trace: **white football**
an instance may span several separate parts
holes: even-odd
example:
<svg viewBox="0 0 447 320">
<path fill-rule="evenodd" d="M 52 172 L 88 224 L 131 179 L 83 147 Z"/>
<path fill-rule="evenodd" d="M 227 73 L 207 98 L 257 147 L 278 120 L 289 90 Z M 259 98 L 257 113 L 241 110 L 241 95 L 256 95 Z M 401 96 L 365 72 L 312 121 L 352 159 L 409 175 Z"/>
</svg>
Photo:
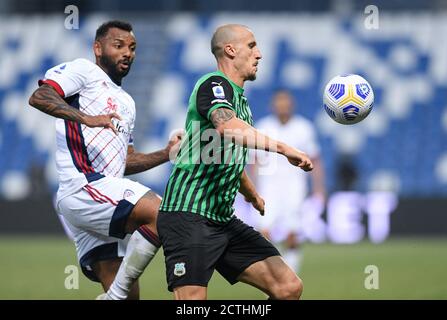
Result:
<svg viewBox="0 0 447 320">
<path fill-rule="evenodd" d="M 366 118 L 372 109 L 374 100 L 374 94 L 371 85 L 361 76 L 354 74 L 350 74 L 346 75 L 340 75 L 333 78 L 329 81 L 325 88 L 323 97 L 324 109 L 332 119 L 341 124 L 354 124 L 359 122 Z"/>
</svg>

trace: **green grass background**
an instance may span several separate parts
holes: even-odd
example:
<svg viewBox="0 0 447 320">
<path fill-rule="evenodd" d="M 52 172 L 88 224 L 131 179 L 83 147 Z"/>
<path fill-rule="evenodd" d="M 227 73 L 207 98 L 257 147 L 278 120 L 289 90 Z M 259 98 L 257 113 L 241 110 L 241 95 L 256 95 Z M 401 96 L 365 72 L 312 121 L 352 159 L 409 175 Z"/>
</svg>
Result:
<svg viewBox="0 0 447 320">
<path fill-rule="evenodd" d="M 303 249 L 303 264 L 300 276 L 304 282 L 304 290 L 303 299 L 447 299 L 447 239 L 407 238 L 409 239 L 392 239 L 380 244 L 365 242 L 354 245 L 316 244 L 304 244 Z M 64 271 L 67 265 L 78 266 L 74 245 L 64 237 L 0 236 L 0 299 L 94 299 L 101 291 L 100 285 L 89 281 L 79 269 L 79 289 L 67 290 L 64 285 L 67 275 Z M 172 299 L 172 294 L 166 290 L 163 256 L 160 251 L 154 260 L 146 270 L 140 282 L 142 299 Z M 209 299 L 265 299 L 264 295 L 256 289 L 244 284 L 229 285 L 219 274 L 215 273 L 209 285 Z M 365 267 L 369 265 L 376 265 L 379 270 L 379 290 L 367 290 L 364 286 L 366 275 Z"/>
</svg>

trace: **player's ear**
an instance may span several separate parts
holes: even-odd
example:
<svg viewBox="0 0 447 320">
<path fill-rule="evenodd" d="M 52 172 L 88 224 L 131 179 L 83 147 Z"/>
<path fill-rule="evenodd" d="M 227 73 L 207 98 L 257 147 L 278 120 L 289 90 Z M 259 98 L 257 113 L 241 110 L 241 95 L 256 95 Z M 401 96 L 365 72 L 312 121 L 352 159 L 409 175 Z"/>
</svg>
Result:
<svg viewBox="0 0 447 320">
<path fill-rule="evenodd" d="M 94 41 L 93 48 L 95 56 L 101 56 L 102 54 L 102 47 L 99 41 Z"/>
<path fill-rule="evenodd" d="M 226 44 L 224 47 L 224 53 L 230 57 L 230 58 L 234 58 L 236 56 L 236 52 L 235 47 L 231 44 Z"/>
</svg>

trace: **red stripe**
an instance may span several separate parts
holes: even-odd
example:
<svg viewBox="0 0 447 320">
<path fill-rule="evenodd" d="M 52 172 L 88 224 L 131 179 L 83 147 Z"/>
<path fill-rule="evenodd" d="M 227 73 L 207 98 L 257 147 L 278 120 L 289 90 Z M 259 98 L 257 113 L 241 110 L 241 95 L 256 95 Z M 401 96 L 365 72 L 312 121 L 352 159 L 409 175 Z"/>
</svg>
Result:
<svg viewBox="0 0 447 320">
<path fill-rule="evenodd" d="M 100 197 L 97 193 L 93 191 L 90 185 L 86 185 L 85 187 L 92 196 L 93 197 L 94 197 L 100 201 L 102 202 L 100 203 L 104 203 L 108 202 L 107 200 Z"/>
<path fill-rule="evenodd" d="M 105 202 L 106 201 L 101 200 L 95 195 L 87 188 L 88 186 L 85 188 L 84 188 L 89 194 L 92 198 L 95 201 L 101 203 L 101 204 Z"/>
<path fill-rule="evenodd" d="M 76 151 L 76 145 L 74 144 L 74 140 L 73 133 L 74 135 L 72 124 L 74 122 L 70 121 L 67 121 L 69 138 L 70 145 L 69 147 L 73 150 L 73 154 L 75 158 L 74 160 L 79 168 L 82 170 L 81 162 Z"/>
<path fill-rule="evenodd" d="M 153 232 L 145 225 L 141 225 L 143 226 L 140 226 L 140 229 L 146 232 L 156 239 L 158 239 L 158 236 Z"/>
<path fill-rule="evenodd" d="M 83 156 L 80 139 L 76 125 L 73 121 L 71 126 L 73 133 L 73 138 L 74 152 L 79 160 L 79 164 L 83 173 L 87 173 L 88 171 L 86 165 L 84 161 Z"/>
<path fill-rule="evenodd" d="M 158 242 L 155 237 L 151 234 L 146 231 L 148 230 L 145 230 L 140 227 L 139 231 L 146 237 L 150 239 L 152 243 L 153 242 Z"/>
<path fill-rule="evenodd" d="M 76 141 L 78 146 L 79 156 L 81 160 L 82 164 L 82 165 L 84 168 L 84 173 L 89 173 L 93 172 L 93 171 L 88 164 L 87 157 L 86 159 L 86 154 L 83 152 L 81 138 L 78 125 L 76 124 L 74 124 L 74 130 L 76 134 Z"/>
<path fill-rule="evenodd" d="M 96 191 L 95 192 L 98 194 L 109 201 L 111 203 L 116 206 L 118 205 L 118 202 L 115 201 L 111 199 L 105 195 L 103 194 L 98 190 L 91 186 L 87 186 L 91 189 L 90 190 Z"/>
<path fill-rule="evenodd" d="M 49 79 L 45 79 L 47 80 L 39 80 L 38 83 L 39 87 L 40 86 L 44 84 L 47 84 L 54 88 L 58 94 L 62 97 L 65 97 L 65 94 L 63 90 L 59 84 L 53 80 Z"/>
<path fill-rule="evenodd" d="M 87 185 L 86 188 L 88 189 L 92 196 L 94 196 L 101 201 L 103 201 L 100 203 L 104 203 L 108 202 L 111 203 L 108 200 L 102 197 L 95 191 L 93 189 L 90 185 Z"/>
<path fill-rule="evenodd" d="M 150 230 L 149 228 L 144 225 L 143 225 L 138 228 L 138 229 L 142 234 L 150 239 L 153 245 L 160 246 L 160 241 L 157 235 Z"/>
<path fill-rule="evenodd" d="M 75 136 L 75 140 L 77 148 L 76 149 L 78 153 L 78 155 L 81 160 L 81 164 L 83 168 L 83 172 L 85 173 L 88 172 L 88 168 L 85 162 L 84 156 L 83 155 L 81 141 L 80 136 L 78 131 L 78 127 L 74 122 L 73 124 L 73 128 Z"/>
</svg>

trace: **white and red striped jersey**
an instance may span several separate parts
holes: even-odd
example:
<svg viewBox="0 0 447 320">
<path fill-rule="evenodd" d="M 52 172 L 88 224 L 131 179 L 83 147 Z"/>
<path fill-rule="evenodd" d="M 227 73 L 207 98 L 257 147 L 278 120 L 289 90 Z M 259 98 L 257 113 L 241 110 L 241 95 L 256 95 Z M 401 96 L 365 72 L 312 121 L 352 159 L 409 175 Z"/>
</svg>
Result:
<svg viewBox="0 0 447 320">
<path fill-rule="evenodd" d="M 56 119 L 56 132 L 57 142 L 56 161 L 59 178 L 58 200 L 79 190 L 89 182 L 105 176 L 123 177 L 125 169 L 128 145 L 133 143 L 132 135 L 135 119 L 135 103 L 131 96 L 111 80 L 109 76 L 97 65 L 87 59 L 77 59 L 71 62 L 63 63 L 48 70 L 45 75 L 45 79 L 39 81 L 39 85 L 45 83 L 51 85 L 65 100 L 70 105 L 89 115 L 100 115 L 116 112 L 123 120 L 113 120 L 118 132 L 117 136 L 111 129 L 100 128 L 90 128 L 76 122 L 60 119 Z"/>
</svg>

